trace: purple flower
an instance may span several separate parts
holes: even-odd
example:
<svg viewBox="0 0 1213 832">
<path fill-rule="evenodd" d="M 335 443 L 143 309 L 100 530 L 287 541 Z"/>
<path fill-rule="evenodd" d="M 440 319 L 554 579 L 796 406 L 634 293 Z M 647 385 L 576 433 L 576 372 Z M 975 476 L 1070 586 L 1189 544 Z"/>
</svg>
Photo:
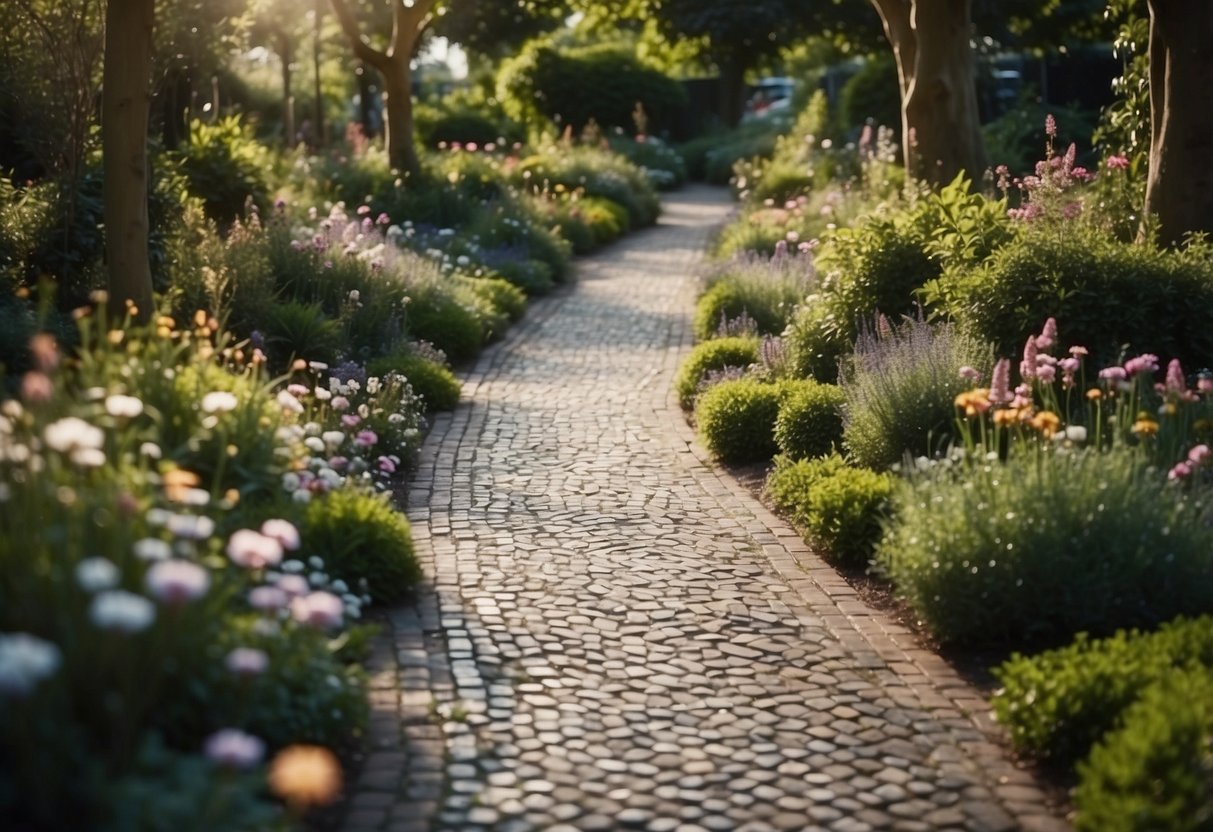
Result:
<svg viewBox="0 0 1213 832">
<path fill-rule="evenodd" d="M 210 575 L 206 569 L 192 562 L 184 560 L 164 560 L 155 562 L 148 570 L 145 577 L 145 585 L 149 593 L 159 601 L 169 606 L 179 606 L 202 597 L 207 593 L 210 585 Z"/>
<path fill-rule="evenodd" d="M 277 588 L 288 596 L 293 599 L 305 595 L 310 591 L 310 587 L 305 578 L 300 575 L 294 574 L 281 576 L 276 583 Z"/>
<path fill-rule="evenodd" d="M 249 769 L 261 762 L 265 749 L 264 743 L 258 738 L 237 729 L 228 728 L 218 731 L 206 740 L 204 750 L 207 757 L 220 766 L 237 769 Z"/>
<path fill-rule="evenodd" d="M 378 435 L 373 430 L 363 430 L 358 433 L 354 440 L 355 445 L 362 447 L 370 447 L 378 443 Z"/>
<path fill-rule="evenodd" d="M 251 590 L 249 594 L 249 603 L 255 609 L 263 611 L 274 611 L 284 608 L 289 600 L 287 593 L 281 588 L 273 586 L 260 586 Z"/>
<path fill-rule="evenodd" d="M 1124 381 L 1128 375 L 1124 367 L 1114 366 L 1101 370 L 1098 375 L 1101 380 L 1112 382 Z"/>
</svg>

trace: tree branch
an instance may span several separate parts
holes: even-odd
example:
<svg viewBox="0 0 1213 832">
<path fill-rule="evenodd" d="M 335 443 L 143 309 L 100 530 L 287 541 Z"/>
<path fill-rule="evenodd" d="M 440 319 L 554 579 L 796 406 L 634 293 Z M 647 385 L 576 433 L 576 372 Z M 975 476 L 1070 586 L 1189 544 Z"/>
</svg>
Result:
<svg viewBox="0 0 1213 832">
<path fill-rule="evenodd" d="M 341 26 L 351 43 L 356 56 L 362 61 L 382 72 L 389 63 L 389 56 L 385 53 L 371 47 L 363 38 L 358 23 L 344 0 L 330 0 L 331 4 Z"/>
</svg>

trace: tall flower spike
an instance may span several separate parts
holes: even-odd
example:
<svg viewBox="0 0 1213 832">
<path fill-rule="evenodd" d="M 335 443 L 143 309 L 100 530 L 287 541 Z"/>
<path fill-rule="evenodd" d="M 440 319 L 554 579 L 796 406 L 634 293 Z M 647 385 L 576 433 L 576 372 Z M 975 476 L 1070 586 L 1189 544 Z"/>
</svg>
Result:
<svg viewBox="0 0 1213 832">
<path fill-rule="evenodd" d="M 1172 359 L 1168 365 L 1166 375 L 1165 385 L 1167 392 L 1176 393 L 1181 393 L 1185 392 L 1187 388 L 1185 376 L 1180 363 L 1178 359 Z"/>
<path fill-rule="evenodd" d="M 1006 404 L 1014 399 L 1010 389 L 1010 359 L 1002 358 L 996 364 L 993 371 L 989 396 L 989 400 L 996 404 Z"/>
<path fill-rule="evenodd" d="M 1057 343 L 1057 323 L 1055 317 L 1049 317 L 1044 324 L 1041 334 L 1035 338 L 1035 342 L 1036 346 L 1039 350 L 1046 351 L 1052 348 Z"/>
<path fill-rule="evenodd" d="M 1037 362 L 1038 351 L 1035 337 L 1030 336 L 1026 341 L 1023 354 L 1023 359 L 1020 366 L 1020 372 L 1021 376 L 1025 381 L 1036 377 L 1038 360 Z"/>
</svg>

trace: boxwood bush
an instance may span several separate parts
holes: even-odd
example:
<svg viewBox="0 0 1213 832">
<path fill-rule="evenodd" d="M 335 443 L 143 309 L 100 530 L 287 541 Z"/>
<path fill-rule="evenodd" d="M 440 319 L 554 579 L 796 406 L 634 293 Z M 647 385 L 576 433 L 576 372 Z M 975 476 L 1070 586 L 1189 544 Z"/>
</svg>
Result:
<svg viewBox="0 0 1213 832">
<path fill-rule="evenodd" d="M 711 453 L 727 464 L 744 464 L 769 460 L 777 450 L 774 440 L 774 427 L 783 394 L 783 386 L 750 379 L 738 379 L 720 383 L 705 391 L 696 401 L 695 416 L 701 440 Z"/>
<path fill-rule="evenodd" d="M 1079 766 L 1080 783 L 1075 791 L 1076 832 L 1188 832 L 1213 828 L 1213 758 L 1210 754 L 1210 740 L 1213 736 L 1213 673 L 1204 668 L 1187 672 L 1169 674 L 1145 692 L 1140 700 L 1125 712 L 1122 724 L 1095 747 L 1089 759 Z"/>
<path fill-rule="evenodd" d="M 841 413 L 844 397 L 842 390 L 836 386 L 808 380 L 789 383 L 789 390 L 779 410 L 774 429 L 774 437 L 780 453 L 793 460 L 826 455 L 835 450 L 842 440 L 842 422 Z"/>
<path fill-rule="evenodd" d="M 756 339 L 740 337 L 732 337 L 705 341 L 697 345 L 682 365 L 675 383 L 681 407 L 688 410 L 693 406 L 701 383 L 710 371 L 733 367 L 744 368 L 759 362 L 759 348 Z"/>
<path fill-rule="evenodd" d="M 888 509 L 894 482 L 889 475 L 849 466 L 836 454 L 814 459 L 793 460 L 783 456 L 777 458 L 775 468 L 767 482 L 767 493 L 778 509 L 788 515 L 806 534 L 807 539 L 821 547 L 820 554 L 830 562 L 853 568 L 866 567 L 880 538 L 882 520 Z"/>
<path fill-rule="evenodd" d="M 1155 625 L 1178 615 L 1213 612 L 1213 529 L 1205 522 L 1206 510 L 1198 494 L 1174 488 L 1130 448 L 1106 453 L 1039 449 L 1012 454 L 1005 464 L 977 459 L 951 466 L 941 464 L 904 482 L 894 501 L 895 516 L 881 544 L 878 557 L 889 577 L 940 639 L 947 642 L 1002 645 L 1057 644 L 1083 631 L 1102 636 L 1126 627 Z"/>
<path fill-rule="evenodd" d="M 995 671 L 1002 687 L 992 701 L 999 722 L 1006 726 L 1016 747 L 1037 757 L 1068 766 L 1087 755 L 1097 740 L 1120 723 L 1123 712 L 1151 685 L 1185 667 L 1213 668 L 1213 617 L 1170 621 L 1155 632 L 1121 631 L 1106 639 L 1091 639 L 1081 633 L 1073 644 L 1032 656 L 1015 654 Z"/>
<path fill-rule="evenodd" d="M 328 493 L 324 498 L 309 501 L 303 520 L 301 532 L 303 546 L 298 554 L 302 561 L 314 556 L 322 558 L 329 575 L 345 580 L 351 587 L 364 587 L 376 603 L 389 603 L 400 599 L 421 577 L 421 570 L 414 553 L 410 526 L 404 515 L 394 510 L 386 494 L 367 491 L 356 487 L 347 487 Z"/>
</svg>

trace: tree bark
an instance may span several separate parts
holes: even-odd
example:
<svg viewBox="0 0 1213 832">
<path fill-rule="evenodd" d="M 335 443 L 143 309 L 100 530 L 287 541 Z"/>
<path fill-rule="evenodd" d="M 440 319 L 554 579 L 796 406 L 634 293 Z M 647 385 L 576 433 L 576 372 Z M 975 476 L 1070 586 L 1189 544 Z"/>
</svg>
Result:
<svg viewBox="0 0 1213 832">
<path fill-rule="evenodd" d="M 1159 242 L 1168 245 L 1178 243 L 1188 232 L 1213 232 L 1213 150 L 1213 107 L 1209 107 L 1209 94 L 1213 87 L 1213 5 L 1207 0 L 1148 0 L 1151 18 L 1149 54 L 1150 63 L 1151 141 L 1144 216 L 1156 218 Z"/>
<path fill-rule="evenodd" d="M 104 219 L 109 298 L 112 309 L 117 312 L 127 300 L 137 308 L 136 320 L 146 321 L 153 311 L 152 281 L 148 251 L 149 226 L 148 215 L 149 175 L 147 145 L 149 118 L 155 0 L 109 0 L 106 11 L 102 104 L 102 139 L 104 178 Z"/>
<path fill-rule="evenodd" d="M 376 68 L 382 76 L 386 101 L 385 144 L 391 164 L 400 171 L 419 173 L 419 162 L 413 135 L 413 107 L 411 83 L 411 63 L 419 47 L 423 33 L 430 23 L 435 0 L 417 0 L 406 6 L 403 0 L 393 0 L 394 16 L 390 45 L 383 51 L 372 48 L 363 38 L 357 23 L 345 0 L 331 0 L 334 11 L 358 58 Z"/>
<path fill-rule="evenodd" d="M 896 61 L 901 92 L 903 154 L 908 172 L 933 184 L 946 184 L 963 170 L 973 184 L 980 183 L 985 166 L 970 39 L 971 29 L 970 0 L 871 0 L 881 18 Z"/>
<path fill-rule="evenodd" d="M 282 64 L 281 69 L 283 112 L 283 130 L 284 146 L 289 149 L 294 146 L 296 139 L 294 117 L 294 106 L 292 88 L 292 70 L 291 66 L 294 55 L 294 45 L 290 35 L 281 30 L 278 34 L 278 53 Z"/>
<path fill-rule="evenodd" d="M 326 146 L 327 130 L 325 122 L 324 102 L 321 79 L 321 36 L 322 32 L 324 0 L 315 0 L 314 12 L 313 49 L 314 121 L 315 125 L 313 142 L 315 147 L 322 148 Z"/>
</svg>

